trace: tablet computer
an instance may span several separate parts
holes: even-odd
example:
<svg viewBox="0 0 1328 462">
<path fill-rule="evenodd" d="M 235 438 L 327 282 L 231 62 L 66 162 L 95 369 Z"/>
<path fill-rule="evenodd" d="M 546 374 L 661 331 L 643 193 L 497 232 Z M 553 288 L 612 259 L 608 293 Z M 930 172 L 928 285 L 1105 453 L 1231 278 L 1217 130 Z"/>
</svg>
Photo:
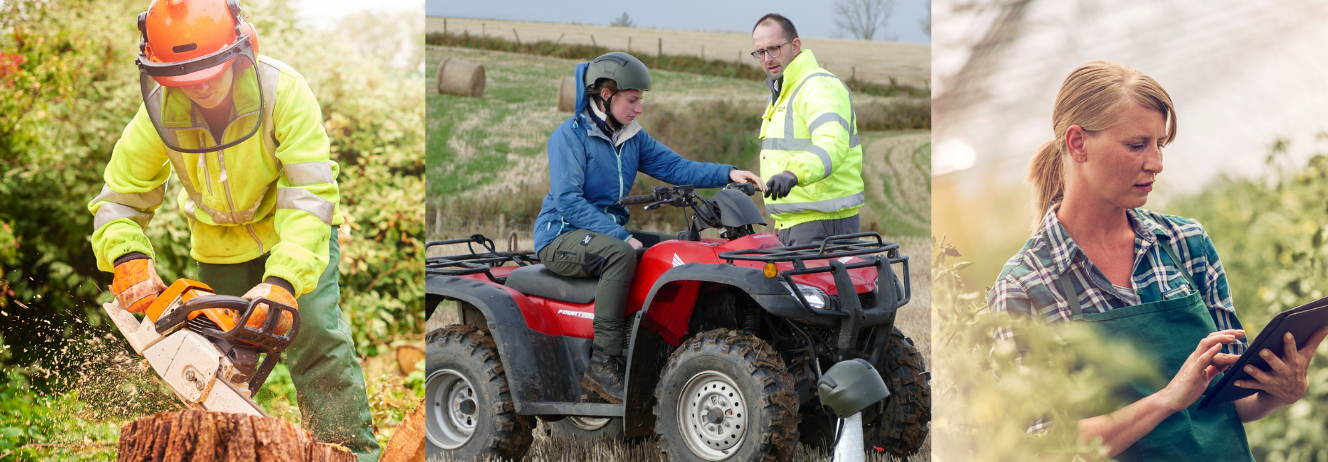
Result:
<svg viewBox="0 0 1328 462">
<path fill-rule="evenodd" d="M 1257 353 L 1266 348 L 1281 358 L 1284 353 L 1284 343 L 1283 336 L 1288 332 L 1293 333 L 1298 349 L 1303 348 L 1306 342 L 1315 331 L 1328 324 L 1328 296 L 1293 309 L 1282 312 L 1275 316 L 1247 348 L 1234 365 L 1230 367 L 1219 381 L 1199 402 L 1198 410 L 1232 401 L 1254 394 L 1260 390 L 1236 387 L 1233 382 L 1237 380 L 1253 380 L 1252 376 L 1244 371 L 1245 366 L 1252 365 L 1264 371 L 1270 370 L 1270 365 Z"/>
</svg>

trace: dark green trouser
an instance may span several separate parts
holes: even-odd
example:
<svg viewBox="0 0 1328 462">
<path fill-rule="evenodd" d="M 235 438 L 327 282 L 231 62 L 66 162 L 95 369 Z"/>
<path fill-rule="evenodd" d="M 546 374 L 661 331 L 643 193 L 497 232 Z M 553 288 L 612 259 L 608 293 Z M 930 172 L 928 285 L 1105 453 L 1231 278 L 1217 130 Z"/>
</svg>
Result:
<svg viewBox="0 0 1328 462">
<path fill-rule="evenodd" d="M 585 230 L 576 230 L 561 235 L 537 253 L 546 268 L 558 274 L 569 277 L 600 277 L 595 300 L 594 334 L 594 345 L 604 350 L 605 355 L 621 356 L 625 327 L 625 311 L 628 292 L 635 273 L 636 253 L 629 243 L 613 237 Z"/>
<path fill-rule="evenodd" d="M 300 316 L 300 330 L 292 343 L 283 353 L 296 389 L 303 426 L 314 434 L 318 441 L 341 444 L 356 453 L 361 462 L 377 461 L 380 448 L 373 434 L 373 424 L 368 404 L 364 375 L 356 355 L 350 329 L 339 307 L 340 292 L 338 278 L 339 245 L 336 238 L 338 230 L 333 226 L 329 246 L 329 265 L 319 278 L 317 287 L 313 291 L 296 297 Z M 199 263 L 199 278 L 219 294 L 240 296 L 262 281 L 267 255 L 239 264 L 215 264 Z"/>
</svg>

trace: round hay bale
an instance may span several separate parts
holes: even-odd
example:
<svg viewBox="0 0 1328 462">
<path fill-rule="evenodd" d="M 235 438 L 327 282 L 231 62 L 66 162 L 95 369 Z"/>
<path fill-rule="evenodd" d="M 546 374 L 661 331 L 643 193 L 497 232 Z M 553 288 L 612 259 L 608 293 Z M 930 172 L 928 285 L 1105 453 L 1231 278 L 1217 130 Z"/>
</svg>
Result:
<svg viewBox="0 0 1328 462">
<path fill-rule="evenodd" d="M 557 100 L 557 110 L 563 112 L 573 112 L 575 108 L 577 85 L 574 77 L 570 76 L 565 76 L 560 79 Z"/>
<path fill-rule="evenodd" d="M 482 97 L 485 86 L 485 73 L 483 65 L 449 58 L 445 58 L 437 69 L 436 80 L 436 86 L 439 93 L 471 97 Z"/>
</svg>

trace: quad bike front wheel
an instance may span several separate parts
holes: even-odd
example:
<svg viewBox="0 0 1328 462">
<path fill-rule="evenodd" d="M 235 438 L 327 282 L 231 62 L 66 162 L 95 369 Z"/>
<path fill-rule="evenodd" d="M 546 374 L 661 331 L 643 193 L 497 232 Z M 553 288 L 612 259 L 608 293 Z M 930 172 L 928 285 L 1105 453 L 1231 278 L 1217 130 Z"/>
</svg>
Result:
<svg viewBox="0 0 1328 462">
<path fill-rule="evenodd" d="M 911 340 L 895 327 L 882 353 L 882 358 L 876 366 L 891 393 L 885 401 L 864 411 L 864 437 L 869 445 L 878 447 L 895 456 L 904 457 L 917 453 L 927 438 L 931 416 L 931 389 L 924 359 Z"/>
<path fill-rule="evenodd" d="M 797 398 L 781 359 L 766 342 L 752 335 L 725 329 L 718 329 L 703 333 L 687 341 L 669 358 L 656 389 L 656 431 L 660 438 L 660 449 L 673 461 L 755 461 L 788 460 L 792 455 L 796 440 L 797 414 Z"/>
<path fill-rule="evenodd" d="M 533 417 L 516 415 L 512 404 L 505 373 L 492 337 L 470 325 L 453 325 L 433 332 L 427 336 L 426 434 L 429 445 L 429 457 L 439 454 L 456 460 L 474 460 L 484 458 L 519 460 L 532 445 L 534 422 Z"/>
</svg>

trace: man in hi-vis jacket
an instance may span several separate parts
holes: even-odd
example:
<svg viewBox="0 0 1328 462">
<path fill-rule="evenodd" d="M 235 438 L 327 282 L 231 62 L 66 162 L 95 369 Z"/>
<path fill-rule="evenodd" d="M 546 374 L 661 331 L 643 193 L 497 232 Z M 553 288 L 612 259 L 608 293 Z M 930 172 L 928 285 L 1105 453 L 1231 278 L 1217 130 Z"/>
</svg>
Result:
<svg viewBox="0 0 1328 462">
<path fill-rule="evenodd" d="M 765 208 L 775 221 L 777 236 L 786 245 L 807 244 L 823 240 L 829 236 L 860 232 L 858 209 L 864 202 L 864 184 L 861 177 L 862 153 L 849 89 L 840 79 L 819 66 L 811 50 L 803 48 L 793 23 L 779 14 L 768 14 L 759 20 L 753 30 L 754 56 L 769 75 L 766 81 L 771 91 L 770 102 L 762 117 L 761 177 L 768 179 Z"/>
</svg>

